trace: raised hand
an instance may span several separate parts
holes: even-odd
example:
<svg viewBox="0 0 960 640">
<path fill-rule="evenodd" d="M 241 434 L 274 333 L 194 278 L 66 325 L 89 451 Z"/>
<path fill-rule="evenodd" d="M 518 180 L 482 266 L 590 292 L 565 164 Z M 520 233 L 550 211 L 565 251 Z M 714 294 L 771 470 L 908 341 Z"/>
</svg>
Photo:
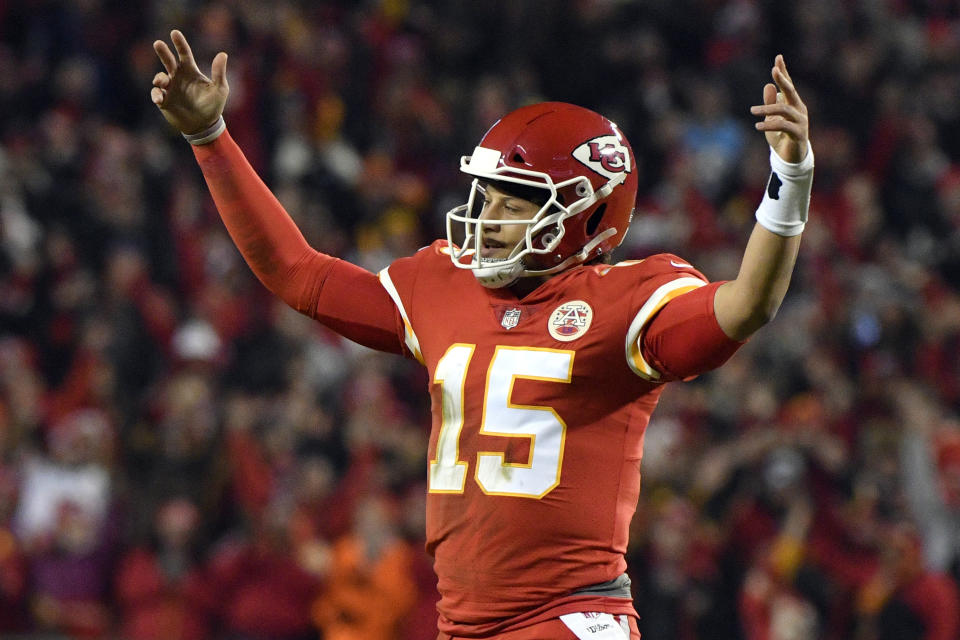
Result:
<svg viewBox="0 0 960 640">
<path fill-rule="evenodd" d="M 151 98 L 169 123 L 185 134 L 199 133 L 217 122 L 223 111 L 229 91 L 226 75 L 227 53 L 219 52 L 213 60 L 209 78 L 199 70 L 188 42 L 180 30 L 172 30 L 171 39 L 177 53 L 176 58 L 166 42 L 158 40 L 153 43 L 154 49 L 166 70 L 157 73 L 154 78 Z"/>
<path fill-rule="evenodd" d="M 784 161 L 793 163 L 800 162 L 807 154 L 809 134 L 808 112 L 806 106 L 801 99 L 786 68 L 783 56 L 778 54 L 771 72 L 775 84 L 769 83 L 764 86 L 763 93 L 764 104 L 751 106 L 751 114 L 764 116 L 764 120 L 756 123 L 756 129 L 764 131 L 768 143 Z"/>
</svg>

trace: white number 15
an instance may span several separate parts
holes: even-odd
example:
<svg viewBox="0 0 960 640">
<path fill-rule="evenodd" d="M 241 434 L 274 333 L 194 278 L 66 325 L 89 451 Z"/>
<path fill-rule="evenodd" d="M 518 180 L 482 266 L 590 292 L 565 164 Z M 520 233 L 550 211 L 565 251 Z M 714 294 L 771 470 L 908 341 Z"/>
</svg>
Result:
<svg viewBox="0 0 960 640">
<path fill-rule="evenodd" d="M 497 346 L 487 372 L 480 434 L 510 437 L 527 438 L 531 444 L 527 463 L 507 463 L 503 452 L 481 451 L 476 454 L 475 479 L 482 491 L 490 495 L 542 498 L 559 484 L 567 425 L 551 407 L 512 404 L 511 399 L 514 383 L 518 379 L 563 383 L 571 383 L 574 351 L 564 350 Z M 435 493 L 463 493 L 469 463 L 460 460 L 459 447 L 461 432 L 464 426 L 464 391 L 468 367 L 475 349 L 473 344 L 453 344 L 438 362 L 433 381 L 441 386 L 442 420 L 436 447 L 436 454 L 429 466 L 429 491 Z"/>
</svg>

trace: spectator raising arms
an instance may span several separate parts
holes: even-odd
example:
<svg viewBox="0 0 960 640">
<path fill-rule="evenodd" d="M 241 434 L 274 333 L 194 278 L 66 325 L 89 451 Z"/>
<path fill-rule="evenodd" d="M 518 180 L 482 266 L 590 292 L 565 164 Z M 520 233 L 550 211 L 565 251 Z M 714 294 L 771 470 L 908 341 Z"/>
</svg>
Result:
<svg viewBox="0 0 960 640">
<path fill-rule="evenodd" d="M 459 167 L 473 179 L 467 202 L 447 213 L 447 236 L 375 274 L 312 249 L 229 135 L 222 114 L 228 95 L 226 52 L 215 55 L 210 79 L 201 73 L 183 33 L 170 33 L 176 54 L 161 40 L 153 45 L 165 69 L 154 77 L 151 99 L 191 144 L 221 216 L 234 242 L 263 284 L 292 307 L 362 345 L 416 359 L 427 368 L 434 415 L 428 454 L 427 544 L 439 579 L 439 638 L 639 638 L 625 559 L 629 523 L 637 504 L 644 431 L 666 382 L 691 378 L 721 365 L 754 333 L 773 318 L 786 294 L 807 217 L 813 169 L 806 108 L 793 84 L 782 56 L 777 56 L 761 104 L 750 108 L 769 144 L 772 172 L 735 280 L 712 283 L 684 259 L 668 253 L 616 264 L 607 258 L 621 244 L 633 214 L 639 184 L 637 159 L 622 131 L 607 118 L 581 107 L 555 101 L 530 105 L 502 116 Z"/>
</svg>

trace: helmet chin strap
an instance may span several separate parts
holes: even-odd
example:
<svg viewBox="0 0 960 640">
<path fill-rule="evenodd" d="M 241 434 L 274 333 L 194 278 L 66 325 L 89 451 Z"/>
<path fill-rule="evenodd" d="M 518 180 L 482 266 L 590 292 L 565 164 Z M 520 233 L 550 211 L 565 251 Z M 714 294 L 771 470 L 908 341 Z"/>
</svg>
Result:
<svg viewBox="0 0 960 640">
<path fill-rule="evenodd" d="M 558 272 L 575 265 L 580 264 L 588 260 L 593 250 L 609 237 L 614 237 L 617 233 L 617 228 L 610 228 L 596 236 L 589 242 L 578 252 L 572 255 L 562 262 L 550 268 L 536 271 L 530 270 L 524 270 L 522 277 L 550 275 Z"/>
<path fill-rule="evenodd" d="M 487 288 L 502 288 L 510 286 L 522 277 L 534 277 L 554 274 L 586 261 L 595 248 L 608 238 L 617 235 L 617 228 L 610 228 L 597 235 L 578 252 L 560 263 L 548 269 L 540 270 L 529 270 L 523 265 L 522 260 L 514 263 L 484 267 L 473 269 L 473 274 L 481 285 Z"/>
<path fill-rule="evenodd" d="M 627 173 L 619 173 L 616 177 L 611 179 L 599 189 L 595 193 L 594 202 L 607 197 L 613 190 L 617 186 L 625 182 L 627 177 Z"/>
<path fill-rule="evenodd" d="M 489 266 L 476 268 L 472 270 L 473 274 L 479 283 L 486 288 L 490 288 L 494 289 L 507 287 L 515 283 L 518 279 L 526 274 L 524 265 L 519 261 L 500 265 L 496 264 Z"/>
</svg>

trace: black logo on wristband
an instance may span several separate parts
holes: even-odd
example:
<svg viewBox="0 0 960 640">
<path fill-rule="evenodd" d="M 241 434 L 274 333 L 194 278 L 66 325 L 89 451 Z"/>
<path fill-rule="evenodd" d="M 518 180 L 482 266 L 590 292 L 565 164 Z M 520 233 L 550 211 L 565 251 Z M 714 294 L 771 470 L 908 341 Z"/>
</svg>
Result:
<svg viewBox="0 0 960 640">
<path fill-rule="evenodd" d="M 767 191 L 768 196 L 773 200 L 779 200 L 779 194 L 780 188 L 783 184 L 776 172 L 771 172 L 770 178 L 768 182 Z"/>
</svg>

